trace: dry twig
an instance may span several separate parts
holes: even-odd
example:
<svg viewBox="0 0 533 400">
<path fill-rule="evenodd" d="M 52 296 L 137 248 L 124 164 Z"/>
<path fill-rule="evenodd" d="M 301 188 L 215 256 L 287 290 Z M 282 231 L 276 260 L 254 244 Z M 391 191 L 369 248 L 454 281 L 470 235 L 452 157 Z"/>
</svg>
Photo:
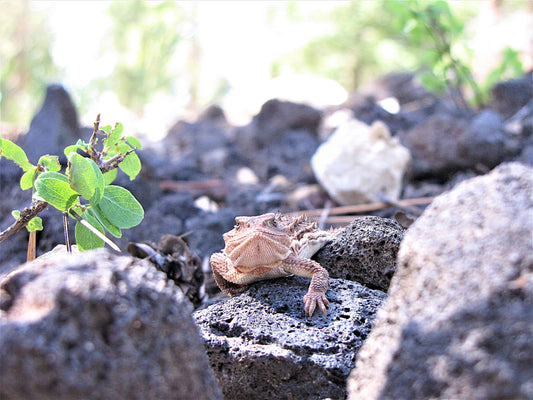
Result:
<svg viewBox="0 0 533 400">
<path fill-rule="evenodd" d="M 351 222 L 356 216 L 351 214 L 360 214 L 372 212 L 388 208 L 394 206 L 412 211 L 412 207 L 416 205 L 426 205 L 431 203 L 434 199 L 434 197 L 427 197 L 423 198 L 417 198 L 400 200 L 392 202 L 380 202 L 368 204 L 364 204 L 345 206 L 333 207 L 329 208 L 300 211 L 291 213 L 291 215 L 296 216 L 303 214 L 313 218 L 319 218 L 328 224 L 341 225 L 345 225 Z"/>
</svg>

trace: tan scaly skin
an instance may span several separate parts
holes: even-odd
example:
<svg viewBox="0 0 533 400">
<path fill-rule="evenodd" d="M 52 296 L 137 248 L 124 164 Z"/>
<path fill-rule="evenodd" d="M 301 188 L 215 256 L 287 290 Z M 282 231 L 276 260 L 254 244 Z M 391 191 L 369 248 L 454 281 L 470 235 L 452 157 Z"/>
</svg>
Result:
<svg viewBox="0 0 533 400">
<path fill-rule="evenodd" d="M 308 259 L 330 239 L 335 232 L 319 230 L 314 223 L 308 221 L 303 217 L 296 218 L 279 214 L 269 213 L 253 217 L 237 217 L 235 228 L 223 235 L 226 247 L 219 253 L 213 254 L 210 260 L 216 282 L 224 293 L 231 295 L 244 291 L 250 283 L 262 280 L 286 276 L 293 274 L 312 279 L 308 292 L 303 299 L 305 312 L 312 316 L 317 307 L 326 315 L 329 302 L 326 297 L 329 276 L 327 271 L 315 261 Z"/>
</svg>

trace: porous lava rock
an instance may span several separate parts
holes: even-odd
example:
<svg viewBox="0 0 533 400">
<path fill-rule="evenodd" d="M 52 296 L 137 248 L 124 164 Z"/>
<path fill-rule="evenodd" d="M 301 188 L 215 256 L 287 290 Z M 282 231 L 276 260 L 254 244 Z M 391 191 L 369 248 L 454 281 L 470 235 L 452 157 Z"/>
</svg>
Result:
<svg viewBox="0 0 533 400">
<path fill-rule="evenodd" d="M 367 216 L 354 219 L 348 226 L 338 233 L 333 241 L 325 245 L 313 258 L 329 271 L 330 277 L 356 281 L 367 286 L 387 291 L 392 277 L 396 269 L 396 261 L 400 243 L 404 235 L 404 230 L 398 223 L 391 219 L 374 216 Z"/>
<path fill-rule="evenodd" d="M 309 279 L 291 277 L 258 282 L 244 293 L 195 312 L 194 316 L 206 345 L 208 357 L 225 397 L 232 400 L 249 399 L 284 399 L 288 398 L 303 399 L 344 398 L 346 394 L 345 388 L 347 375 L 353 366 L 357 352 L 372 328 L 375 313 L 386 297 L 385 293 L 367 288 L 355 282 L 331 278 L 327 296 L 330 302 L 327 318 L 317 312 L 312 318 L 305 316 L 302 299 L 309 287 Z"/>
<path fill-rule="evenodd" d="M 500 166 L 488 174 L 465 181 L 449 192 L 438 197 L 407 231 L 398 253 L 398 269 L 392 281 L 387 302 L 378 313 L 375 327 L 359 353 L 356 366 L 348 381 L 349 399 L 504 399 L 533 399 L 533 200 L 533 169 L 518 163 L 508 163 Z"/>
<path fill-rule="evenodd" d="M 115 255 L 103 249 L 76 254 L 56 254 L 37 259 L 0 278 L 0 357 L 2 364 L 0 371 L 0 398 L 7 400 L 27 399 L 220 399 L 221 395 L 207 361 L 197 328 L 190 316 L 191 306 L 176 286 L 146 261 Z"/>
</svg>

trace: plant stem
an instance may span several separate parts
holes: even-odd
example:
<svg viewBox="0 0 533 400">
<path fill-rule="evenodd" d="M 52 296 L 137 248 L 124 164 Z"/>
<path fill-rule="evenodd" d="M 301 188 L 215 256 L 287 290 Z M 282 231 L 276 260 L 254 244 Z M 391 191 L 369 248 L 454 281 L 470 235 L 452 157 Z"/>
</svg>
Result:
<svg viewBox="0 0 533 400">
<path fill-rule="evenodd" d="M 81 217 L 81 216 L 71 209 L 69 212 L 75 219 L 100 238 L 106 243 L 114 250 L 120 253 L 121 251 L 119 247 L 112 241 L 103 234 L 89 223 Z"/>
<path fill-rule="evenodd" d="M 29 231 L 29 236 L 27 252 L 27 262 L 29 262 L 35 260 L 36 256 L 36 231 L 31 231 L 30 233 Z"/>
<path fill-rule="evenodd" d="M 68 216 L 68 213 L 66 211 L 62 213 L 63 215 L 63 223 L 64 231 L 65 243 L 68 254 L 72 252 L 70 241 L 69 228 Z"/>
</svg>

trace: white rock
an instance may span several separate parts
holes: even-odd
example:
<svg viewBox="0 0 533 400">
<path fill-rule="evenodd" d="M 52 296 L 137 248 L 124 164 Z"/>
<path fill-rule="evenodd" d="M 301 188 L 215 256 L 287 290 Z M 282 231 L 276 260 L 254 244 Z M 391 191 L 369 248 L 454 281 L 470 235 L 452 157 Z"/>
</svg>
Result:
<svg viewBox="0 0 533 400">
<path fill-rule="evenodd" d="M 386 125 L 379 120 L 369 126 L 355 119 L 342 124 L 317 150 L 311 160 L 311 165 L 317 179 L 331 197 L 341 204 L 345 205 L 379 201 L 382 194 L 393 200 L 397 200 L 400 194 L 402 186 L 402 178 L 411 159 L 409 150 L 400 144 L 397 138 L 392 138 Z"/>
<path fill-rule="evenodd" d="M 238 170 L 236 174 L 236 178 L 239 184 L 248 185 L 254 185 L 258 183 L 259 179 L 253 170 L 247 167 L 243 167 Z"/>
<path fill-rule="evenodd" d="M 194 205 L 198 208 L 199 208 L 207 212 L 216 212 L 220 209 L 219 208 L 216 202 L 206 196 L 201 196 L 194 201 Z"/>
</svg>

